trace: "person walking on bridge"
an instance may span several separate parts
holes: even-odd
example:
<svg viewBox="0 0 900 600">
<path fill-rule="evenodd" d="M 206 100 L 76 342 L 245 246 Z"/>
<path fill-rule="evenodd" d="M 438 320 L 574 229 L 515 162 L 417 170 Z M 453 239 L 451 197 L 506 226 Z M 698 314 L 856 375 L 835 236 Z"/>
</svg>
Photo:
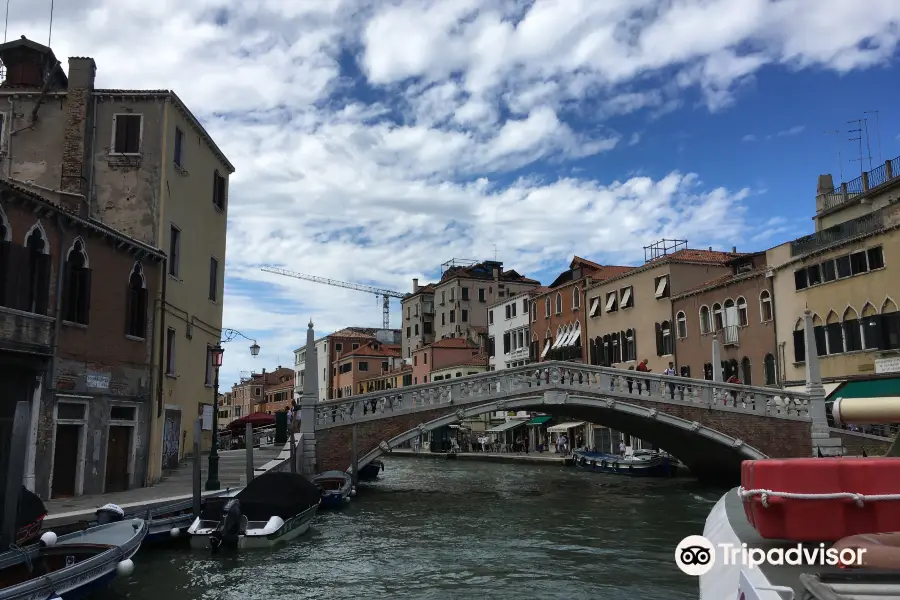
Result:
<svg viewBox="0 0 900 600">
<path fill-rule="evenodd" d="M 636 367 L 636 371 L 643 372 L 651 372 L 651 370 L 648 366 L 648 359 L 644 358 Z M 642 387 L 642 382 L 646 387 L 649 392 L 650 384 L 649 380 L 638 380 L 638 386 L 639 394 L 641 393 Z"/>
</svg>

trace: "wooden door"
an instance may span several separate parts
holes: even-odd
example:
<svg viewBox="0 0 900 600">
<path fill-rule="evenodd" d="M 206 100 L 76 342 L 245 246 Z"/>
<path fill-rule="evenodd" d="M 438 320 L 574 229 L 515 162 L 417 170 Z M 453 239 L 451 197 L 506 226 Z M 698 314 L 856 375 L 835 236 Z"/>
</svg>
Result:
<svg viewBox="0 0 900 600">
<path fill-rule="evenodd" d="M 170 470 L 177 469 L 179 465 L 180 444 L 181 436 L 181 411 L 167 409 L 165 412 L 165 421 L 163 433 L 163 470 Z"/>
<path fill-rule="evenodd" d="M 132 427 L 120 426 L 109 426 L 106 466 L 105 492 L 114 492 L 128 489 L 128 471 L 130 452 L 130 442 Z"/>
<path fill-rule="evenodd" d="M 54 455 L 52 487 L 52 498 L 62 498 L 71 497 L 76 494 L 76 486 L 77 466 L 79 454 L 80 436 L 80 425 L 58 424 L 56 428 L 56 433 Z"/>
</svg>

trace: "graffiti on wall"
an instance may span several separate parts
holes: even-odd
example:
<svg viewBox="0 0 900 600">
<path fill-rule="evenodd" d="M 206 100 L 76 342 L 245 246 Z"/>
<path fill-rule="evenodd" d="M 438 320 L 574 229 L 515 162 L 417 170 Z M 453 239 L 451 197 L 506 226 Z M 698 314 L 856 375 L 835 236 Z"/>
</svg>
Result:
<svg viewBox="0 0 900 600">
<path fill-rule="evenodd" d="M 163 432 L 163 451 L 162 456 L 163 468 L 171 470 L 178 467 L 179 460 L 181 424 L 181 411 L 165 410 L 165 420 Z"/>
</svg>

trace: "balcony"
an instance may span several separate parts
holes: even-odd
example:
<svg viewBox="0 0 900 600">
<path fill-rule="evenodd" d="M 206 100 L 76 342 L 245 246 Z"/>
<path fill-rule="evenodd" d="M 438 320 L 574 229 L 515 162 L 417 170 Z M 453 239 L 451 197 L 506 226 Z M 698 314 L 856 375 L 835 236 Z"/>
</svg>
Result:
<svg viewBox="0 0 900 600">
<path fill-rule="evenodd" d="M 828 193 L 822 194 L 817 200 L 817 214 L 829 211 L 853 200 L 860 199 L 883 185 L 900 178 L 900 157 L 897 157 L 874 169 L 849 182 L 842 184 Z"/>
<path fill-rule="evenodd" d="M 423 302 L 423 315 L 428 316 L 433 316 L 435 311 L 433 302 Z"/>
<path fill-rule="evenodd" d="M 0 346 L 6 349 L 48 355 L 52 352 L 51 343 L 54 321 L 53 317 L 23 311 L 5 307 L 0 307 Z"/>
<path fill-rule="evenodd" d="M 830 246 L 839 242 L 877 231 L 884 227 L 886 207 L 878 211 L 839 224 L 798 239 L 791 242 L 791 257 L 797 257 Z"/>
</svg>

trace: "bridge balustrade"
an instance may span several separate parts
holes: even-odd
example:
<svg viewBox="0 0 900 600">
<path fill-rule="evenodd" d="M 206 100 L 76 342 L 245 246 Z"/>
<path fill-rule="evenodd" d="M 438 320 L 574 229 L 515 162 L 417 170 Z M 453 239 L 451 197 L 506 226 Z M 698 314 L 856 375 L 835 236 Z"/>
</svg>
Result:
<svg viewBox="0 0 900 600">
<path fill-rule="evenodd" d="M 750 386 L 565 362 L 544 362 L 443 381 L 400 388 L 318 403 L 316 407 L 316 426 L 321 427 L 386 418 L 396 414 L 432 410 L 449 405 L 467 405 L 538 394 L 551 390 L 614 400 L 640 399 L 668 404 L 700 406 L 714 410 L 734 411 L 777 418 L 810 419 L 809 395 L 776 388 Z"/>
</svg>

